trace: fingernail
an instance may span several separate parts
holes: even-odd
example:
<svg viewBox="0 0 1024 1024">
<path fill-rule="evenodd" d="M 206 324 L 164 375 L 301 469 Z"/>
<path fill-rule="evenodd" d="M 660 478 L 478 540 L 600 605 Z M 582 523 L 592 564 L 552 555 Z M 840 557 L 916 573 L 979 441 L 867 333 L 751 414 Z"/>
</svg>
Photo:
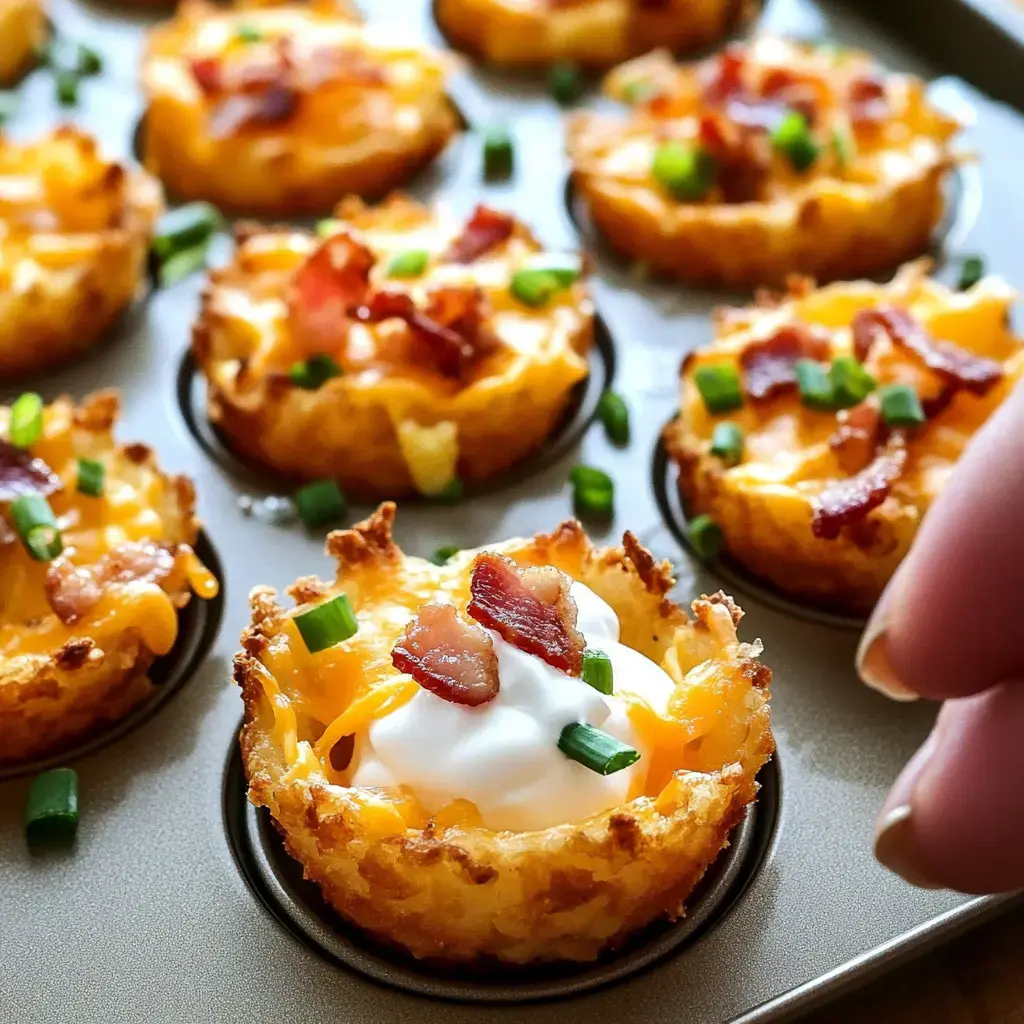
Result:
<svg viewBox="0 0 1024 1024">
<path fill-rule="evenodd" d="M 919 696 L 902 682 L 892 666 L 889 654 L 888 630 L 890 617 L 889 609 L 896 606 L 892 596 L 900 574 L 896 573 L 884 592 L 872 614 L 859 645 L 856 658 L 856 670 L 862 681 L 869 687 L 896 701 L 909 702 L 917 700 Z"/>
<path fill-rule="evenodd" d="M 917 782 L 926 766 L 937 743 L 936 731 L 933 731 L 899 776 L 888 797 L 876 824 L 874 843 L 874 855 L 882 865 L 916 887 L 929 890 L 945 888 L 932 879 L 921 861 L 914 833 L 913 812 L 913 797 Z"/>
</svg>

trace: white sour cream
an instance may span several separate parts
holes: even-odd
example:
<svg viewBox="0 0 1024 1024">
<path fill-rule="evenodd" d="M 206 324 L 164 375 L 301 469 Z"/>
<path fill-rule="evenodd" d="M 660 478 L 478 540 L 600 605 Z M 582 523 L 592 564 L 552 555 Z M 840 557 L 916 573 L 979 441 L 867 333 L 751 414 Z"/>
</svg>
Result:
<svg viewBox="0 0 1024 1024">
<path fill-rule="evenodd" d="M 479 808 L 484 826 L 496 830 L 530 831 L 581 820 L 626 802 L 633 781 L 646 775 L 649 753 L 631 724 L 624 703 L 616 696 L 605 696 L 584 683 L 515 648 L 491 631 L 499 663 L 500 691 L 494 700 L 475 708 L 451 703 L 423 689 L 397 711 L 374 721 L 359 744 L 352 784 L 360 787 L 408 785 L 430 814 L 456 798 L 469 799 Z M 655 710 L 663 711 L 674 685 L 663 669 L 639 653 L 619 643 L 619 622 L 613 610 L 590 589 L 574 581 L 570 591 L 579 611 L 577 626 L 590 648 L 602 649 L 612 661 L 615 694 L 629 692 L 644 698 Z M 573 722 L 586 722 L 640 750 L 641 758 L 634 766 L 604 777 L 567 758 L 556 746 L 563 727 Z"/>
</svg>

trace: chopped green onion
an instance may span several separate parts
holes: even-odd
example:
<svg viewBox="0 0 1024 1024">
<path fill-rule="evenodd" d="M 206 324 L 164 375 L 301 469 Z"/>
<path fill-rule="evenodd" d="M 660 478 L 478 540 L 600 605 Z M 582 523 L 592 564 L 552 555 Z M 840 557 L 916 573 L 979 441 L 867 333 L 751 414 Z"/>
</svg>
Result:
<svg viewBox="0 0 1024 1024">
<path fill-rule="evenodd" d="M 540 308 L 547 304 L 553 297 L 566 290 L 579 279 L 582 269 L 579 258 L 551 255 L 535 258 L 527 265 L 514 272 L 510 282 L 510 292 L 517 301 L 532 308 Z"/>
<path fill-rule="evenodd" d="M 807 407 L 821 411 L 833 409 L 835 400 L 832 381 L 828 372 L 820 363 L 812 359 L 802 358 L 797 360 L 795 368 L 801 400 Z"/>
<path fill-rule="evenodd" d="M 570 481 L 574 487 L 582 489 L 595 489 L 614 490 L 614 481 L 606 472 L 598 468 L 583 464 L 578 464 L 570 472 Z"/>
<path fill-rule="evenodd" d="M 640 758 L 639 752 L 599 729 L 584 723 L 571 723 L 562 730 L 558 742 L 558 747 L 566 756 L 598 774 L 609 775 L 629 767 L 637 762 Z"/>
<path fill-rule="evenodd" d="M 237 27 L 236 37 L 239 42 L 249 44 L 263 41 L 265 37 L 262 31 L 256 26 L 249 24 L 243 24 Z"/>
<path fill-rule="evenodd" d="M 159 282 L 162 287 L 171 287 L 195 273 L 206 267 L 207 249 L 206 243 L 180 251 L 159 265 Z"/>
<path fill-rule="evenodd" d="M 906 426 L 918 426 L 928 421 L 916 392 L 910 385 L 894 384 L 882 388 L 879 393 L 881 413 L 884 421 L 887 425 L 895 427 Z"/>
<path fill-rule="evenodd" d="M 733 365 L 728 363 L 711 363 L 698 366 L 694 373 L 694 382 L 708 410 L 713 413 L 727 412 L 742 407 L 743 397 L 739 373 Z"/>
<path fill-rule="evenodd" d="M 583 92 L 584 86 L 581 71 L 578 65 L 570 61 L 561 61 L 555 63 L 550 67 L 548 77 L 548 87 L 551 95 L 560 106 L 570 106 L 578 100 Z"/>
<path fill-rule="evenodd" d="M 659 90 L 652 82 L 642 79 L 637 79 L 625 84 L 622 89 L 622 97 L 628 104 L 637 104 L 645 102 L 657 94 Z"/>
<path fill-rule="evenodd" d="M 856 157 L 856 142 L 848 126 L 843 125 L 835 127 L 832 137 L 832 151 L 840 167 L 846 167 Z"/>
<path fill-rule="evenodd" d="M 819 148 L 811 134 L 809 125 L 804 115 L 796 111 L 789 111 L 772 133 L 772 142 L 776 149 L 787 158 L 795 170 L 802 172 L 807 170 L 818 158 Z"/>
<path fill-rule="evenodd" d="M 54 77 L 56 89 L 56 96 L 58 104 L 63 107 L 75 107 L 79 100 L 79 90 L 80 76 L 75 72 L 62 70 L 56 72 Z"/>
<path fill-rule="evenodd" d="M 854 356 L 839 356 L 834 359 L 829 371 L 829 379 L 832 387 L 834 404 L 838 409 L 857 405 L 877 388 L 877 381 Z"/>
<path fill-rule="evenodd" d="M 164 261 L 183 251 L 198 245 L 208 243 L 221 227 L 222 219 L 218 210 L 211 203 L 196 201 L 179 207 L 167 213 L 159 221 L 155 230 L 152 245 L 153 251 L 160 260 Z"/>
<path fill-rule="evenodd" d="M 75 770 L 67 768 L 58 768 L 39 774 L 32 782 L 25 811 L 25 828 L 27 844 L 31 847 L 45 847 L 70 846 L 75 837 L 78 823 L 78 776 Z"/>
<path fill-rule="evenodd" d="M 595 467 L 584 465 L 577 465 L 570 471 L 570 481 L 573 487 L 573 502 L 576 513 L 582 517 L 611 518 L 614 510 L 614 482 L 606 472 Z"/>
<path fill-rule="evenodd" d="M 445 565 L 452 557 L 458 553 L 461 549 L 452 545 L 445 545 L 437 548 L 430 557 L 430 561 L 439 566 Z"/>
<path fill-rule="evenodd" d="M 970 255 L 963 259 L 958 285 L 959 290 L 964 291 L 974 286 L 984 277 L 985 271 L 984 259 L 979 255 Z"/>
<path fill-rule="evenodd" d="M 18 93 L 13 90 L 0 90 L 0 126 L 2 126 L 16 114 L 19 104 L 19 98 Z"/>
<path fill-rule="evenodd" d="M 41 437 L 43 430 L 43 400 L 38 393 L 28 392 L 20 395 L 13 403 L 10 410 L 9 435 L 10 443 L 18 448 L 27 449 Z"/>
<path fill-rule="evenodd" d="M 316 354 L 303 361 L 293 363 L 289 371 L 289 375 L 292 381 L 296 386 L 309 390 L 317 390 L 329 379 L 342 375 L 341 369 L 332 357 L 326 354 Z"/>
<path fill-rule="evenodd" d="M 662 186 L 677 200 L 691 202 L 704 198 L 714 185 L 716 176 L 716 165 L 714 159 L 699 146 L 680 142 L 667 142 L 658 147 L 654 155 L 651 172 L 658 183 Z"/>
<path fill-rule="evenodd" d="M 711 517 L 705 514 L 701 514 L 690 520 L 688 533 L 691 544 L 699 557 L 707 561 L 713 561 L 718 555 L 722 547 L 723 535 L 721 528 Z"/>
<path fill-rule="evenodd" d="M 57 72 L 79 77 L 93 76 L 102 70 L 102 58 L 95 50 L 83 44 L 65 39 L 58 38 L 39 48 L 37 58 L 39 62 Z"/>
<path fill-rule="evenodd" d="M 329 218 L 318 222 L 316 226 L 316 234 L 321 238 L 328 238 L 339 232 L 343 226 L 343 222 L 337 219 Z"/>
<path fill-rule="evenodd" d="M 335 597 L 305 612 L 296 615 L 294 622 L 310 654 L 317 653 L 349 639 L 358 632 L 358 623 L 346 594 L 340 594 Z"/>
<path fill-rule="evenodd" d="M 346 503 L 343 493 L 334 479 L 324 479 L 307 484 L 296 491 L 294 497 L 295 505 L 299 516 L 307 526 L 313 527 L 338 520 L 346 512 Z"/>
<path fill-rule="evenodd" d="M 77 489 L 79 493 L 92 497 L 99 497 L 104 493 L 106 469 L 103 463 L 97 460 L 85 458 L 78 458 Z"/>
<path fill-rule="evenodd" d="M 512 138 L 508 130 L 503 126 L 494 126 L 486 130 L 483 141 L 483 167 L 484 177 L 488 180 L 506 179 L 512 176 L 514 165 L 514 150 Z"/>
<path fill-rule="evenodd" d="M 716 424 L 713 432 L 710 450 L 711 454 L 716 456 L 729 466 L 736 465 L 742 458 L 744 443 L 744 434 L 742 430 L 735 422 L 725 421 Z"/>
<path fill-rule="evenodd" d="M 76 44 L 77 50 L 77 59 L 75 68 L 80 76 L 90 76 L 98 74 L 102 71 L 103 65 L 102 59 L 98 52 L 83 44 Z"/>
<path fill-rule="evenodd" d="M 56 518 L 46 498 L 39 494 L 28 494 L 17 497 L 9 506 L 10 514 L 15 530 L 31 557 L 36 561 L 47 562 L 57 557 L 63 549 L 62 540 L 57 524 Z"/>
<path fill-rule="evenodd" d="M 431 500 L 444 504 L 455 504 L 461 501 L 464 495 L 464 485 L 462 480 L 457 477 L 453 477 L 445 486 L 442 490 L 434 494 L 429 495 Z"/>
<path fill-rule="evenodd" d="M 597 408 L 597 416 L 601 420 L 608 440 L 613 444 L 619 446 L 629 445 L 630 437 L 630 430 L 629 411 L 624 399 L 614 391 L 606 390 L 600 397 Z"/>
<path fill-rule="evenodd" d="M 396 255 L 389 264 L 386 272 L 388 277 L 395 278 L 414 278 L 422 275 L 430 259 L 430 253 L 426 250 L 409 250 Z"/>
<path fill-rule="evenodd" d="M 609 695 L 613 694 L 613 667 L 609 656 L 603 651 L 596 649 L 586 649 L 583 654 L 583 662 L 580 679 L 602 694 Z"/>
</svg>

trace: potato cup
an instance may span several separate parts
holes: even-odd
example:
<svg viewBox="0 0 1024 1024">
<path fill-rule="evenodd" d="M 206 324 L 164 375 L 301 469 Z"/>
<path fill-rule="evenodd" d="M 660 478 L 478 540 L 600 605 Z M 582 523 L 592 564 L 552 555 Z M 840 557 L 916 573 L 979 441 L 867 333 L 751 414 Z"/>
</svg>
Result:
<svg viewBox="0 0 1024 1024">
<path fill-rule="evenodd" d="M 666 429 L 666 445 L 679 467 L 679 483 L 698 547 L 702 531 L 720 532 L 724 549 L 747 568 L 793 596 L 855 614 L 867 613 L 909 548 L 924 515 L 954 469 L 965 446 L 1014 387 L 1024 366 L 1024 351 L 1007 324 L 1014 292 L 998 279 L 986 278 L 964 292 L 953 292 L 927 276 L 927 261 L 905 266 L 890 284 L 840 283 L 816 290 L 809 282 L 793 282 L 786 296 L 764 299 L 749 309 L 719 311 L 713 343 L 683 362 L 681 416 Z"/>
<path fill-rule="evenodd" d="M 9 86 L 34 65 L 37 48 L 42 45 L 46 34 L 46 13 L 40 0 L 0 0 L 0 86 Z"/>
<path fill-rule="evenodd" d="M 630 0 L 478 0 L 435 0 L 435 17 L 449 41 L 497 66 L 537 67 L 563 60 L 602 69 L 662 46 L 674 51 L 695 50 L 719 40 L 752 4 L 735 0 L 670 0 L 652 5 Z"/>
<path fill-rule="evenodd" d="M 323 213 L 348 193 L 378 196 L 405 182 L 442 151 L 457 127 L 457 116 L 444 90 L 450 61 L 442 54 L 402 43 L 354 19 L 349 6 L 321 0 L 307 4 L 223 9 L 192 0 L 182 5 L 173 20 L 151 31 L 143 66 L 143 87 L 148 105 L 141 132 L 144 161 L 178 199 L 206 199 L 227 210 L 276 215 Z"/>
<path fill-rule="evenodd" d="M 159 185 L 144 172 L 102 158 L 94 139 L 74 128 L 62 127 L 33 143 L 18 143 L 0 136 L 0 377 L 15 377 L 52 367 L 97 344 L 130 304 L 143 282 L 152 229 L 163 207 Z"/>
<path fill-rule="evenodd" d="M 192 483 L 184 476 L 166 476 L 145 444 L 116 445 L 111 432 L 118 414 L 118 395 L 111 391 L 90 396 L 78 407 L 65 397 L 44 408 L 35 394 L 22 395 L 11 407 L 0 407 L 0 644 L 0 765 L 11 765 L 54 753 L 124 715 L 152 692 L 147 672 L 155 657 L 169 653 L 178 635 L 178 613 L 194 592 L 205 599 L 216 595 L 217 583 L 191 550 L 198 532 Z"/>
<path fill-rule="evenodd" d="M 790 273 L 810 274 L 823 281 L 867 275 L 892 268 L 926 249 L 943 212 L 943 184 L 956 162 L 949 145 L 959 125 L 928 103 L 923 82 L 909 76 L 882 74 L 865 54 L 821 46 L 814 48 L 766 37 L 747 45 L 733 44 L 714 58 L 679 68 L 660 52 L 617 68 L 605 83 L 609 95 L 634 104 L 629 118 L 580 111 L 569 123 L 568 140 L 574 185 L 597 229 L 624 255 L 687 282 L 733 287 L 783 284 Z"/>
<path fill-rule="evenodd" d="M 456 962 L 590 961 L 656 919 L 675 917 L 758 791 L 755 776 L 774 750 L 767 705 L 770 671 L 756 661 L 761 645 L 739 643 L 735 630 L 743 613 L 723 594 L 692 602 L 693 619 L 666 597 L 674 580 L 628 532 L 621 548 L 594 550 L 577 522 L 565 522 L 554 533 L 456 555 L 444 567 L 404 555 L 390 538 L 395 506 L 386 503 L 367 521 L 327 539 L 339 570 L 333 584 L 305 576 L 288 589 L 298 606 L 285 611 L 270 588 L 258 587 L 251 596 L 253 620 L 234 665 L 246 708 L 241 740 L 251 802 L 269 809 L 290 852 L 336 910 L 380 940 L 420 957 Z"/>
<path fill-rule="evenodd" d="M 362 497 L 437 496 L 463 481 L 474 483 L 494 478 L 541 446 L 566 413 L 576 384 L 587 376 L 587 352 L 593 341 L 593 314 L 580 258 L 545 254 L 525 226 L 510 215 L 479 206 L 466 223 L 399 195 L 372 209 L 351 198 L 337 208 L 337 219 L 320 226 L 325 238 L 297 229 L 242 226 L 235 261 L 211 275 L 193 333 L 193 352 L 208 382 L 208 417 L 241 457 L 284 476 L 310 480 L 333 477 L 346 492 Z"/>
</svg>

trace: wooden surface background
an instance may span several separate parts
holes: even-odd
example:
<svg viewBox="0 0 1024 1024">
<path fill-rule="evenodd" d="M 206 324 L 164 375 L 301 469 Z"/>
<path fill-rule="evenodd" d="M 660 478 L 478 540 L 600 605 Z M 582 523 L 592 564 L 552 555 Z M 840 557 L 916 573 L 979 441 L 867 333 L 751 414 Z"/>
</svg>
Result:
<svg viewBox="0 0 1024 1024">
<path fill-rule="evenodd" d="M 1024 1024 L 1024 908 L 1018 907 L 919 960 L 883 977 L 874 983 L 804 1018 L 804 1024 Z"/>
</svg>

